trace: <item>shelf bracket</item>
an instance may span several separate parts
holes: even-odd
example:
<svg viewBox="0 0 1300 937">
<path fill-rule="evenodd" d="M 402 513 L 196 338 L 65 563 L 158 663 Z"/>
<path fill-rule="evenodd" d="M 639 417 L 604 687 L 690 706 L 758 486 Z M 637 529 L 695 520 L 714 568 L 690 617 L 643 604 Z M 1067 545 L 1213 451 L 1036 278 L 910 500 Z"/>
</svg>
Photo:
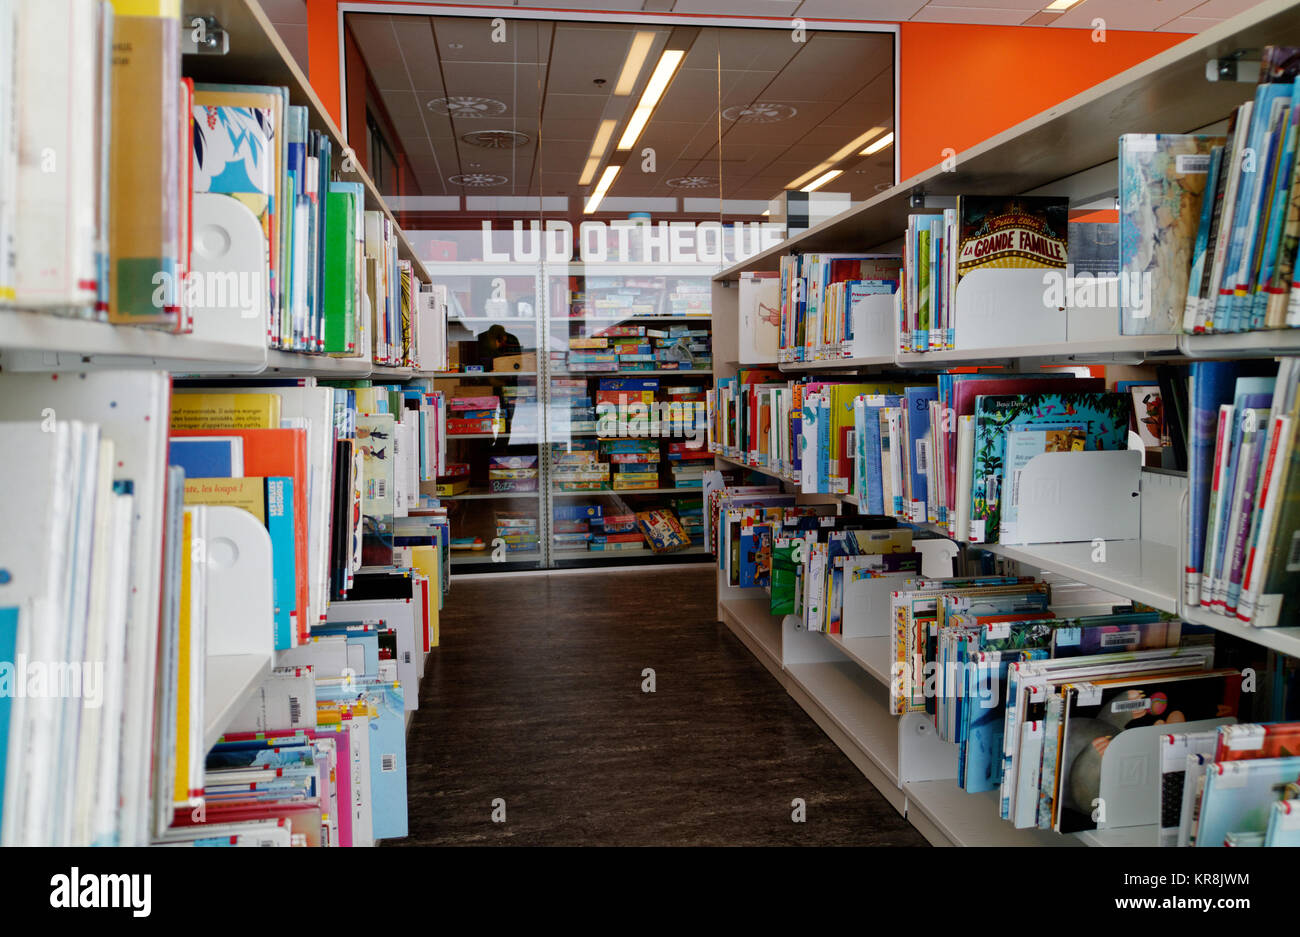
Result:
<svg viewBox="0 0 1300 937">
<path fill-rule="evenodd" d="M 182 54 L 225 55 L 229 50 L 229 35 L 215 17 L 209 14 L 189 16 L 183 24 L 182 33 Z"/>
<path fill-rule="evenodd" d="M 1254 83 L 1259 79 L 1261 62 L 1258 50 L 1244 50 L 1237 50 L 1230 55 L 1208 61 L 1206 65 L 1206 80 L 1213 82 L 1243 82 Z"/>
</svg>

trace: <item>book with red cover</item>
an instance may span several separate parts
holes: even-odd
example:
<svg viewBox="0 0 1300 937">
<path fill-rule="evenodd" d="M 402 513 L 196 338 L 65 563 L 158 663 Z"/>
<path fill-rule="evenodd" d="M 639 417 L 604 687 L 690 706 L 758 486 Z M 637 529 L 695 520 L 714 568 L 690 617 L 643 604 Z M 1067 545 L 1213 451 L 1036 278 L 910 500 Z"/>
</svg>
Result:
<svg viewBox="0 0 1300 937">
<path fill-rule="evenodd" d="M 307 505 L 308 477 L 306 450 L 306 430 L 302 429 L 188 429 L 172 433 L 171 438 L 222 436 L 238 436 L 243 440 L 245 476 L 288 476 L 293 478 L 294 519 L 297 577 L 297 597 L 293 620 L 293 629 L 299 644 L 307 642 L 309 624 L 307 620 L 308 594 L 308 509 Z"/>
<path fill-rule="evenodd" d="M 1214 760 L 1218 762 L 1267 758 L 1300 757 L 1300 722 L 1266 724 L 1239 724 L 1220 727 Z"/>
</svg>

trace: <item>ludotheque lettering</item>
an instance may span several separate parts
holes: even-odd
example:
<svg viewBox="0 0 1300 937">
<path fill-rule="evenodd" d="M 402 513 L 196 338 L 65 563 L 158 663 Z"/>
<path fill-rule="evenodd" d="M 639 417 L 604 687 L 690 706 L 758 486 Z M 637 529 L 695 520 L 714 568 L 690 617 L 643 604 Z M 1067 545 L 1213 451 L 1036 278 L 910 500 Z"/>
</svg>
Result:
<svg viewBox="0 0 1300 937">
<path fill-rule="evenodd" d="M 67 875 L 59 873 L 50 879 L 51 888 L 50 907 L 64 909 L 115 909 L 130 908 L 134 917 L 148 917 L 151 913 L 151 874 L 81 874 L 79 868 L 74 866 Z"/>
</svg>

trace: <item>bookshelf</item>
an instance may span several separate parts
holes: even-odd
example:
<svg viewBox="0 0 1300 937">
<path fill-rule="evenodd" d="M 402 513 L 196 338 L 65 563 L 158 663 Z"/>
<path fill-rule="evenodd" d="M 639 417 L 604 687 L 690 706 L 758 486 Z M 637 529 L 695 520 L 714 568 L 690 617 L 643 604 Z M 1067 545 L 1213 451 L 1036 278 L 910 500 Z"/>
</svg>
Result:
<svg viewBox="0 0 1300 937">
<path fill-rule="evenodd" d="M 933 167 L 816 226 L 714 275 L 715 382 L 739 371 L 739 277 L 748 271 L 778 271 L 781 256 L 793 253 L 898 251 L 916 196 L 937 200 L 967 194 L 1023 194 L 1069 196 L 1072 206 L 1094 208 L 1116 195 L 1116 138 L 1126 132 L 1191 132 L 1218 125 L 1254 93 L 1254 84 L 1206 82 L 1206 62 L 1242 50 L 1300 42 L 1300 22 L 1294 2 L 1269 0 L 957 155 L 955 170 Z M 765 589 L 734 589 L 719 575 L 716 614 L 878 789 L 931 843 L 960 845 L 1085 846 L 1152 845 L 1156 834 L 1150 825 L 1066 835 L 1023 829 L 999 819 L 996 793 L 968 794 L 956 784 L 956 745 L 939 741 L 926 718 L 889 715 L 887 697 L 894 651 L 892 636 L 850 637 L 804 632 L 793 615 L 783 621 L 770 614 Z M 1185 473 L 1144 470 L 1140 538 L 1106 542 L 1104 560 L 1096 561 L 1093 543 L 970 545 L 1066 584 L 1075 583 L 1167 612 L 1282 654 L 1300 657 L 1300 627 L 1259 628 L 1185 605 L 1182 580 L 1187 478 Z M 870 358 L 771 364 L 788 375 L 823 374 L 832 379 L 870 371 L 876 375 L 980 364 L 1032 367 L 1047 364 L 1125 364 L 1183 362 L 1203 358 L 1263 358 L 1300 353 L 1300 330 L 1218 335 L 1079 336 L 1078 340 L 1041 344 L 982 346 L 927 353 L 897 352 Z M 750 464 L 734 452 L 714 455 L 719 468 L 741 468 L 779 482 L 803 501 L 838 500 L 858 507 L 849 495 L 802 494 L 791 475 Z M 916 529 L 947 538 L 945 527 L 920 523 Z"/>
<path fill-rule="evenodd" d="M 63 483 L 80 485 L 97 527 L 90 547 L 83 521 L 67 536 L 64 529 L 40 531 L 21 548 L 35 556 L 65 557 L 69 541 L 86 547 L 75 566 L 88 582 L 92 576 L 121 604 L 117 638 L 103 639 L 103 610 L 73 608 L 57 624 L 76 640 L 106 640 L 104 662 L 117 707 L 103 734 L 112 732 L 116 803 L 109 828 L 96 831 L 95 842 L 146 846 L 186 812 L 183 800 L 170 803 L 169 786 L 197 764 L 202 788 L 205 754 L 231 729 L 248 730 L 249 710 L 286 651 L 312 647 L 307 622 L 324 621 L 336 569 L 329 566 L 333 513 L 331 482 L 338 399 L 309 381 L 289 388 L 283 377 L 403 382 L 422 375 L 411 368 L 377 364 L 367 355 L 345 358 L 267 348 L 265 323 L 254 316 L 195 323 L 195 333 L 183 334 L 8 307 L 0 309 L 0 408 L 18 426 L 47 412 L 55 434 L 83 424 L 100 462 L 60 462 Z M 270 533 L 255 512 L 215 503 L 189 510 L 196 532 L 180 521 L 181 481 L 166 468 L 172 462 L 169 405 L 179 392 L 171 379 L 191 376 L 238 379 L 240 394 L 259 381 L 281 397 L 282 414 L 299 435 L 273 455 L 305 442 L 292 456 L 296 511 L 288 542 L 304 560 L 286 575 L 298 583 L 297 612 L 285 633 L 272 633 L 284 611 L 272 598 L 280 581 L 272 561 L 287 532 Z M 335 180 L 361 184 L 365 210 L 383 213 L 393 224 L 395 255 L 410 262 L 415 281 L 430 282 L 429 274 L 373 182 L 348 156 L 345 142 L 258 3 L 248 0 L 182 2 L 184 33 L 192 16 L 211 16 L 228 37 L 228 55 L 184 54 L 180 73 L 199 82 L 285 86 L 292 104 L 306 107 L 308 125 L 333 140 Z M 404 582 L 430 582 L 427 631 L 414 637 L 418 655 L 423 637 L 433 635 L 445 580 L 435 525 L 409 538 L 422 560 L 362 570 L 357 577 L 400 568 Z M 48 825 L 19 841 L 59 838 L 76 846 L 85 838 Z M 40 464 L 38 453 L 11 456 L 8 467 Z M 202 273 L 203 242 L 195 238 L 192 271 Z M 240 475 L 232 460 L 207 478 Z M 20 773 L 11 760 L 9 774 L 0 771 L 0 789 Z M 17 611 L 25 629 L 31 619 L 19 593 Z M 254 432 L 287 433 L 289 428 L 273 422 Z M 371 670 L 367 686 L 391 686 Z M 418 694 L 418 683 L 403 676 L 406 694 Z M 190 763 L 180 768 L 181 740 L 185 740 Z M 178 703 L 186 681 L 193 695 Z M 178 597 L 193 584 L 188 606 Z M 256 448 L 251 436 L 240 460 Z M 46 774 L 67 774 L 65 763 Z M 291 475 L 289 468 L 259 474 Z M 410 596 L 390 602 L 410 607 Z M 273 515 L 267 487 L 266 515 Z"/>
<path fill-rule="evenodd" d="M 345 166 L 341 166 L 341 156 L 348 152 L 348 144 L 259 3 L 254 0 L 182 0 L 182 21 L 188 23 L 192 17 L 213 16 L 229 38 L 229 51 L 224 55 L 192 54 L 185 56 L 184 73 L 196 81 L 256 84 L 288 87 L 290 104 L 308 107 L 309 128 L 328 134 L 340 159 L 339 181 L 360 182 L 366 191 L 366 209 L 384 212 L 398 232 L 399 256 L 411 262 L 420 280 L 430 282 L 430 275 L 373 181 L 356 159 Z"/>
<path fill-rule="evenodd" d="M 376 365 L 364 357 L 344 358 L 267 348 L 237 341 L 63 317 L 4 307 L 0 311 L 0 362 L 9 371 L 35 371 L 140 368 L 159 368 L 182 374 L 213 376 L 305 376 L 404 380 L 413 376 L 409 370 Z M 198 82 L 287 86 L 291 104 L 307 107 L 309 128 L 329 135 L 337 155 L 336 179 L 363 185 L 366 210 L 381 212 L 392 221 L 400 258 L 410 262 L 417 280 L 431 282 L 430 275 L 373 181 L 355 159 L 342 166 L 348 145 L 257 0 L 186 0 L 181 4 L 183 23 L 193 17 L 212 16 L 229 37 L 229 51 L 225 54 L 185 54 L 181 72 Z"/>
</svg>

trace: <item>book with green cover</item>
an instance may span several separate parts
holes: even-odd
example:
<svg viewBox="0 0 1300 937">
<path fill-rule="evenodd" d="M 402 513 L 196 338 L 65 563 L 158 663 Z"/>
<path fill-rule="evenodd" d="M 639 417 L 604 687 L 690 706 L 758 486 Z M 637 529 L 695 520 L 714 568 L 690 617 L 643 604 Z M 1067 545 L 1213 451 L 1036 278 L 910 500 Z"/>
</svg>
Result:
<svg viewBox="0 0 1300 937">
<path fill-rule="evenodd" d="M 324 273 L 323 317 L 324 321 L 324 351 L 328 353 L 348 352 L 354 348 L 356 339 L 355 330 L 355 214 L 354 195 L 349 192 L 331 191 L 326 194 L 326 259 Z"/>
</svg>

